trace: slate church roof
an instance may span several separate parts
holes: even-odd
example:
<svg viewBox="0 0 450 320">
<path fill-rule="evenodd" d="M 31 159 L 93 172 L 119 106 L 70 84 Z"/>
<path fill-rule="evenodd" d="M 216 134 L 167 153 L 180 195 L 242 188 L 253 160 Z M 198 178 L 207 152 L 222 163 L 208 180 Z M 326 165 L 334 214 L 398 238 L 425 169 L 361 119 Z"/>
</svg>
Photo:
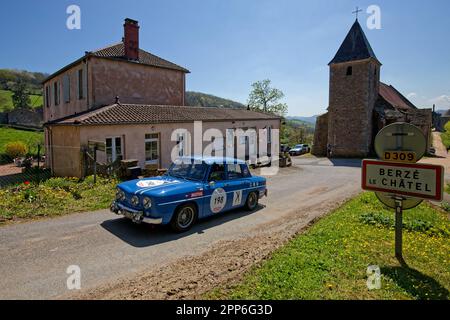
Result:
<svg viewBox="0 0 450 320">
<path fill-rule="evenodd" d="M 412 103 L 396 89 L 392 85 L 388 85 L 384 83 L 380 82 L 379 95 L 384 100 L 397 110 L 406 111 L 413 109 L 417 109 L 417 107 Z"/>
<path fill-rule="evenodd" d="M 378 60 L 358 21 L 356 20 L 340 47 L 335 56 L 329 64 L 347 62 L 366 59 L 371 58 Z"/>
</svg>

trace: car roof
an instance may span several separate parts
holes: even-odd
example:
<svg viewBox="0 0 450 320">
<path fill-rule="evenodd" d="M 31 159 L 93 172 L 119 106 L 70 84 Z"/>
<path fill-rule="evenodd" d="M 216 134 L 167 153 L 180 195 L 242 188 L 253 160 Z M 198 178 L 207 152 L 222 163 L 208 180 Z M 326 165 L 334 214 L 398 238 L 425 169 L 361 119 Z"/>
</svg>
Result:
<svg viewBox="0 0 450 320">
<path fill-rule="evenodd" d="M 208 157 L 196 156 L 192 156 L 190 157 L 183 157 L 179 158 L 180 160 L 189 161 L 201 161 L 209 165 L 216 163 L 219 164 L 246 164 L 246 162 L 242 160 L 229 157 Z"/>
</svg>

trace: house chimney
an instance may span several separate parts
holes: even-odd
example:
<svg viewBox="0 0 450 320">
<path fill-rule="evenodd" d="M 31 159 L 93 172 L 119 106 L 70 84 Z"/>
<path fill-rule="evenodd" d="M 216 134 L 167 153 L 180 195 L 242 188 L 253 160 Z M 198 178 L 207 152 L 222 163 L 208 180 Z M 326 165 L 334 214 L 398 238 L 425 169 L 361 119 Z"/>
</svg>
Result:
<svg viewBox="0 0 450 320">
<path fill-rule="evenodd" d="M 124 25 L 124 37 L 123 41 L 124 43 L 125 57 L 130 60 L 139 61 L 139 28 L 138 21 L 127 18 L 126 17 Z"/>
</svg>

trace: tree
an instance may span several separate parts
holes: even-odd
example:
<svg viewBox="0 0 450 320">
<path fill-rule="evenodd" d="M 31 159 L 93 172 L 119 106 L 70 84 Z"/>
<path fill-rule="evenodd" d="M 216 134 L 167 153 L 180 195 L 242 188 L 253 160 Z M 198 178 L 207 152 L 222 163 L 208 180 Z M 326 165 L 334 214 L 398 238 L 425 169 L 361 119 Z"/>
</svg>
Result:
<svg viewBox="0 0 450 320">
<path fill-rule="evenodd" d="M 27 91 L 27 87 L 26 83 L 20 80 L 15 85 L 12 90 L 13 94 L 12 97 L 12 101 L 15 108 L 28 108 L 30 105 L 30 99 L 29 95 Z"/>
<path fill-rule="evenodd" d="M 278 101 L 284 97 L 283 92 L 278 89 L 270 87 L 271 81 L 268 79 L 265 80 L 259 81 L 252 84 L 253 89 L 249 96 L 248 101 L 249 107 L 253 109 L 282 116 L 284 116 L 287 112 L 288 107 L 285 103 L 281 103 Z"/>
</svg>

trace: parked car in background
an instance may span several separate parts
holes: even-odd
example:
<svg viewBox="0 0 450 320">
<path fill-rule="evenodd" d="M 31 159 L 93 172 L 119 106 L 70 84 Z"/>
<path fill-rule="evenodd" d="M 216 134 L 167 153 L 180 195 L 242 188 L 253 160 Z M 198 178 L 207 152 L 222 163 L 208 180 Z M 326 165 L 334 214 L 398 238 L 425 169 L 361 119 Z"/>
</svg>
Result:
<svg viewBox="0 0 450 320">
<path fill-rule="evenodd" d="M 281 153 L 288 152 L 292 149 L 288 146 L 283 144 L 281 144 L 280 147 L 280 151 Z"/>
<path fill-rule="evenodd" d="M 307 144 L 303 144 L 303 147 L 304 153 L 310 153 L 311 151 L 311 147 Z"/>
<path fill-rule="evenodd" d="M 246 162 L 237 159 L 213 157 L 209 158 L 203 158 L 189 157 L 176 160 L 164 176 L 129 181 L 118 184 L 115 199 L 111 205 L 111 211 L 124 216 L 136 223 L 146 222 L 152 224 L 169 224 L 176 232 L 183 232 L 190 229 L 196 220 L 242 207 L 251 211 L 256 209 L 259 199 L 267 195 L 266 179 L 262 177 L 252 176 Z"/>
<path fill-rule="evenodd" d="M 289 154 L 292 156 L 297 156 L 305 154 L 310 152 L 311 150 L 310 146 L 307 144 L 299 144 L 294 147 L 295 148 L 290 149 Z"/>
</svg>

